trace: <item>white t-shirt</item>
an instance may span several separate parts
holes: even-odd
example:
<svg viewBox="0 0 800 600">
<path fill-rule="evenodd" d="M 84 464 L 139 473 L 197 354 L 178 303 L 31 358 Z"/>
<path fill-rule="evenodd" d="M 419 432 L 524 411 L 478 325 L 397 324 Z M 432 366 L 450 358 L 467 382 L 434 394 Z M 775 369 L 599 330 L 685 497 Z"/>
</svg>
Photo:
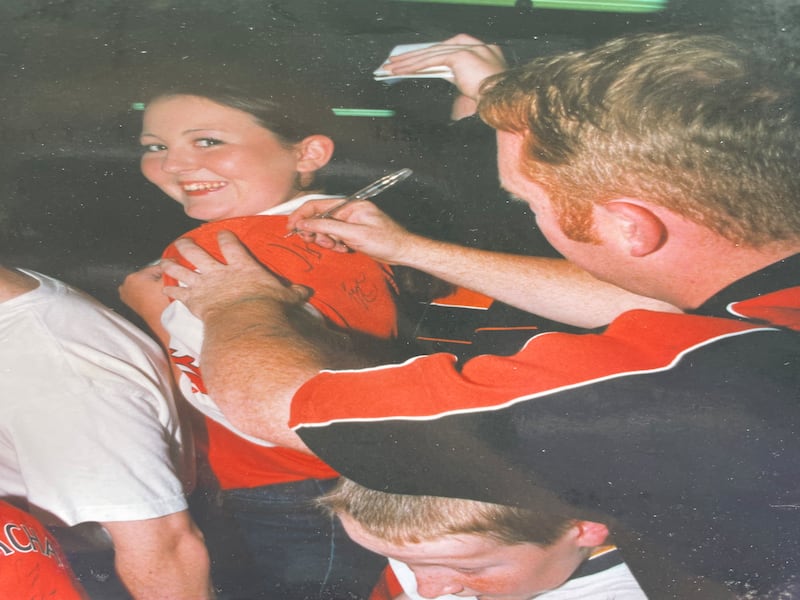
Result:
<svg viewBox="0 0 800 600">
<path fill-rule="evenodd" d="M 158 345 L 126 320 L 88 296 L 52 278 L 34 272 L 21 270 L 39 281 L 40 287 L 0 304 L 0 498 L 27 502 L 29 509 L 48 525 L 72 525 L 89 521 L 125 521 L 155 518 L 187 509 L 183 486 L 181 438 L 166 360 Z"/>
<path fill-rule="evenodd" d="M 570 579 L 558 588 L 536 596 L 534 600 L 648 600 L 646 596 L 626 564 L 620 563 L 592 574 Z M 406 594 L 410 600 L 431 600 L 420 596 L 417 592 L 416 580 L 412 571 L 406 564 L 393 559 L 389 559 L 390 566 Z M 438 597 L 434 600 L 477 600 L 474 596 L 466 597 L 447 594 Z M 594 559 L 600 560 L 603 555 L 597 555 Z"/>
</svg>

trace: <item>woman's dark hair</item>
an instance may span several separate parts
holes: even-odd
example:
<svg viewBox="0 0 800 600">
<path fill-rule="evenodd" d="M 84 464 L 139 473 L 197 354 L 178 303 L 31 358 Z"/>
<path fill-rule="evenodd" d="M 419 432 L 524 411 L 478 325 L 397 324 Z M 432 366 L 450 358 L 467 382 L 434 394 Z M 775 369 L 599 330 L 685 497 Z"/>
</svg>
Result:
<svg viewBox="0 0 800 600">
<path fill-rule="evenodd" d="M 271 92 L 227 85 L 194 82 L 156 91 L 149 95 L 149 103 L 161 98 L 167 98 L 177 96 L 193 96 L 206 99 L 221 105 L 247 113 L 253 117 L 258 125 L 270 131 L 282 145 L 289 147 L 312 135 L 326 135 L 332 138 L 332 112 L 320 103 L 315 103 L 316 99 L 306 100 L 307 95 L 295 95 L 285 91 Z M 327 165 L 316 171 L 305 183 L 298 177 L 297 188 L 306 191 L 326 189 L 329 177 Z"/>
<path fill-rule="evenodd" d="M 269 130 L 287 144 L 294 144 L 311 135 L 319 134 L 332 136 L 332 112 L 315 98 L 308 99 L 304 96 L 287 92 L 266 92 L 262 90 L 255 91 L 235 86 L 201 83 L 191 83 L 161 90 L 150 95 L 150 101 L 160 98 L 183 95 L 205 98 L 219 104 L 245 112 L 253 116 L 259 125 Z"/>
</svg>

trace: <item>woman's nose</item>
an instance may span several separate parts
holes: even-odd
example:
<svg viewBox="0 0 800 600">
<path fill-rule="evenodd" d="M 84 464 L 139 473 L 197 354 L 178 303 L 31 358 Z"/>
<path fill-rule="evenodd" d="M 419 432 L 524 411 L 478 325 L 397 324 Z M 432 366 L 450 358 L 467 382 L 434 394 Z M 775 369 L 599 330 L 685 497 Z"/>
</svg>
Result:
<svg viewBox="0 0 800 600">
<path fill-rule="evenodd" d="M 166 172 L 171 173 L 176 173 L 189 170 L 195 168 L 195 162 L 190 153 L 179 151 L 171 150 L 166 152 L 161 163 L 161 169 Z"/>
</svg>

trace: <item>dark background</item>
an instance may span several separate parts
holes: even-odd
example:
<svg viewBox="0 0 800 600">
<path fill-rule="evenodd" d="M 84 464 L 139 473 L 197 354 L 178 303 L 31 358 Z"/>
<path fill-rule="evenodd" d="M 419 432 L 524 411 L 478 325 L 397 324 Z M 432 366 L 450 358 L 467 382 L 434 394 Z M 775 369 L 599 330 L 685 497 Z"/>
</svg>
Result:
<svg viewBox="0 0 800 600">
<path fill-rule="evenodd" d="M 211 1 L 207 0 L 31 0 L 23 2 L 3 0 L 0 11 L 4 32 L 0 40 L 1 100 L 0 134 L 5 150 L 0 156 L 0 256 L 5 264 L 31 267 L 74 283 L 117 308 L 116 287 L 126 272 L 153 259 L 172 238 L 196 224 L 139 174 L 136 139 L 141 113 L 130 108 L 154 82 L 165 82 L 191 71 L 219 77 L 245 77 L 296 90 L 310 102 L 335 106 L 394 109 L 397 115 L 390 119 L 339 118 L 335 170 L 359 187 L 370 176 L 413 164 L 423 192 L 405 200 L 404 211 L 440 228 L 442 236 L 479 244 L 477 229 L 495 227 L 510 238 L 505 220 L 520 228 L 528 222 L 517 218 L 517 207 L 486 212 L 478 198 L 446 198 L 436 191 L 442 166 L 426 157 L 426 147 L 435 143 L 447 119 L 452 87 L 442 80 L 412 80 L 389 86 L 372 81 L 371 74 L 395 44 L 441 40 L 463 31 L 487 41 L 503 43 L 510 62 L 597 42 L 622 33 L 680 29 L 731 34 L 788 68 L 798 69 L 800 3 L 792 0 L 671 0 L 663 11 L 647 14 L 603 13 L 364 0 Z"/>
</svg>

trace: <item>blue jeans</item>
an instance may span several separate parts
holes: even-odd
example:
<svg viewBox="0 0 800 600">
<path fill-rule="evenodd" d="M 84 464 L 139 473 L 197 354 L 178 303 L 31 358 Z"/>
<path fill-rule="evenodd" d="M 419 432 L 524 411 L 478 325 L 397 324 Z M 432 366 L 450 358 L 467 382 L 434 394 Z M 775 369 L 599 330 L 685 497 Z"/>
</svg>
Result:
<svg viewBox="0 0 800 600">
<path fill-rule="evenodd" d="M 312 501 L 335 486 L 336 479 L 324 480 L 311 479 L 292 483 L 222 491 L 223 510 L 234 518 L 240 529 L 255 570 L 255 584 L 247 587 L 256 590 L 253 597 L 276 600 L 366 600 L 386 563 L 385 559 L 360 547 L 349 539 L 338 520 L 315 506 Z"/>
</svg>

